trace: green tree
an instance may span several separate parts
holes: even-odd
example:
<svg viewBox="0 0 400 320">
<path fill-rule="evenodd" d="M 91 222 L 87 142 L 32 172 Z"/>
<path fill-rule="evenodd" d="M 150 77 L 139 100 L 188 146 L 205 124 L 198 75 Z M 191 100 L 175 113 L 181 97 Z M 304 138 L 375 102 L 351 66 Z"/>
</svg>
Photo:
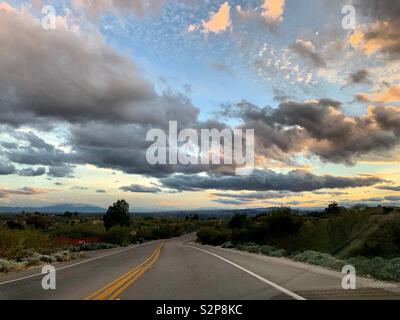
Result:
<svg viewBox="0 0 400 320">
<path fill-rule="evenodd" d="M 247 223 L 247 215 L 245 214 L 235 214 L 230 220 L 228 224 L 229 228 L 233 229 L 237 229 L 246 227 Z"/>
<path fill-rule="evenodd" d="M 124 200 L 118 200 L 118 201 L 108 208 L 107 212 L 106 213 L 103 217 L 104 227 L 105 225 L 106 230 L 108 230 L 114 226 L 118 225 L 122 226 L 126 226 L 129 227 L 131 223 L 131 221 L 129 213 L 129 204 Z"/>
</svg>

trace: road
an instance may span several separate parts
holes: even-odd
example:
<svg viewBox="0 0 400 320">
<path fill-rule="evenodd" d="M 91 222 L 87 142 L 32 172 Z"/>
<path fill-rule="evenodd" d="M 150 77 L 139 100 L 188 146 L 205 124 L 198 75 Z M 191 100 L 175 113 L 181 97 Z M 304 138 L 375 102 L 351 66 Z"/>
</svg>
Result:
<svg viewBox="0 0 400 320">
<path fill-rule="evenodd" d="M 189 236 L 174 239 L 154 241 L 129 247 L 97 252 L 90 252 L 84 260 L 56 264 L 56 290 L 44 290 L 41 285 L 42 277 L 38 269 L 7 275 L 0 276 L 0 299 L 44 300 L 53 299 L 73 300 L 134 299 L 206 299 L 210 300 L 231 299 L 380 299 L 400 299 L 399 286 L 378 284 L 370 280 L 357 278 L 357 290 L 342 290 L 341 285 L 342 274 L 332 271 L 310 266 L 280 258 L 274 258 L 215 247 L 203 246 L 193 243 Z"/>
</svg>

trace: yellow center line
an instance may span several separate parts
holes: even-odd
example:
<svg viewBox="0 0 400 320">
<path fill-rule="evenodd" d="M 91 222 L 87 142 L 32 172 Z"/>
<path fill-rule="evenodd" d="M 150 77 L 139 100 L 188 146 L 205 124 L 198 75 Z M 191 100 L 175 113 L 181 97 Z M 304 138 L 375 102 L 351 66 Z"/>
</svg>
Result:
<svg viewBox="0 0 400 320">
<path fill-rule="evenodd" d="M 144 273 L 155 263 L 158 258 L 160 254 L 160 250 L 159 250 L 153 260 L 143 268 L 129 280 L 114 292 L 109 298 L 109 300 L 114 300 L 118 298 L 124 291 Z"/>
<path fill-rule="evenodd" d="M 143 274 L 149 267 L 153 265 L 159 256 L 160 255 L 161 245 L 156 248 L 152 255 L 139 265 L 133 268 L 110 283 L 103 287 L 98 290 L 92 294 L 85 298 L 85 300 L 103 300 L 112 295 L 113 299 L 117 297 L 114 293 L 116 292 L 121 293 L 131 284 Z M 119 289 L 124 288 L 123 291 Z"/>
</svg>

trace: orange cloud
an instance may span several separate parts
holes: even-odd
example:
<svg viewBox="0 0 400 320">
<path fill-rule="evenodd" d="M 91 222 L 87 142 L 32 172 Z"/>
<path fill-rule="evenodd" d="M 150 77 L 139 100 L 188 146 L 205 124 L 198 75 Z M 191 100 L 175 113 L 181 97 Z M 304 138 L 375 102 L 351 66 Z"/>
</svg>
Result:
<svg viewBox="0 0 400 320">
<path fill-rule="evenodd" d="M 5 12 L 12 13 L 16 13 L 17 11 L 16 9 L 11 6 L 8 3 L 2 2 L 0 4 L 0 10 L 7 11 Z"/>
<path fill-rule="evenodd" d="M 262 16 L 265 17 L 268 23 L 280 22 L 283 19 L 282 16 L 284 12 L 285 0 L 265 0 L 261 7 L 263 8 Z"/>
<path fill-rule="evenodd" d="M 25 188 L 14 190 L 7 189 L 3 188 L 0 188 L 0 198 L 4 198 L 9 196 L 12 195 L 31 196 L 34 195 L 48 193 L 54 191 L 54 190 L 38 188 L 27 187 L 23 187 Z"/>
<path fill-rule="evenodd" d="M 378 51 L 391 53 L 391 51 L 396 51 L 399 43 L 399 32 L 397 27 L 392 23 L 385 21 L 383 22 L 377 22 L 373 24 L 368 28 L 364 27 L 355 31 L 348 37 L 348 41 L 350 45 L 354 48 L 359 48 L 367 54 L 370 54 Z"/>
<path fill-rule="evenodd" d="M 226 2 L 222 4 L 217 12 L 213 13 L 210 14 L 210 17 L 208 21 L 204 21 L 202 22 L 203 32 L 208 33 L 210 32 L 217 33 L 228 30 L 226 29 L 231 26 L 230 11 L 230 7 L 227 1 Z"/>
<path fill-rule="evenodd" d="M 398 85 L 390 86 L 386 89 L 380 92 L 368 93 L 359 93 L 356 95 L 359 100 L 370 102 L 378 103 L 399 102 L 400 100 L 400 84 Z"/>
</svg>

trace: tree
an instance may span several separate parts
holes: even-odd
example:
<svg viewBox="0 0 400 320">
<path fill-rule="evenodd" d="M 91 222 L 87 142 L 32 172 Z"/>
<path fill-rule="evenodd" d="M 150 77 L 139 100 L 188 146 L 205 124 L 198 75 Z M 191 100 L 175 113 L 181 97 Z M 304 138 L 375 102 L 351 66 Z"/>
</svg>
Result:
<svg viewBox="0 0 400 320">
<path fill-rule="evenodd" d="M 118 225 L 123 226 L 130 226 L 131 222 L 130 216 L 129 213 L 129 204 L 124 200 L 118 200 L 118 201 L 108 208 L 107 212 L 106 213 L 103 217 L 104 227 L 105 225 L 106 230 L 108 230 L 114 226 Z"/>
<path fill-rule="evenodd" d="M 325 213 L 328 214 L 335 214 L 339 213 L 340 209 L 338 204 L 335 202 L 333 202 L 329 204 L 327 208 L 325 208 Z"/>
<path fill-rule="evenodd" d="M 235 214 L 230 220 L 228 224 L 229 228 L 234 229 L 244 228 L 246 226 L 247 222 L 247 215 L 245 214 Z"/>
</svg>

